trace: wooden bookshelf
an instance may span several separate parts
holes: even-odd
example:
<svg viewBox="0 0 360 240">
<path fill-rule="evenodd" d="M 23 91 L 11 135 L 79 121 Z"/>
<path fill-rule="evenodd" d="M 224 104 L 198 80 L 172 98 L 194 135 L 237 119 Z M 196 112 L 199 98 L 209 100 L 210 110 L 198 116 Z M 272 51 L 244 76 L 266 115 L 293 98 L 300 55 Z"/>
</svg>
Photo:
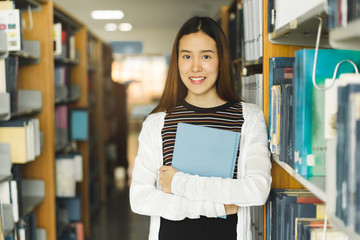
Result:
<svg viewBox="0 0 360 240">
<path fill-rule="evenodd" d="M 40 120 L 40 129 L 43 133 L 44 141 L 44 148 L 42 154 L 34 161 L 25 165 L 21 169 L 22 177 L 27 178 L 42 179 L 45 183 L 45 198 L 41 204 L 34 210 L 36 217 L 37 226 L 46 230 L 47 239 L 56 239 L 56 218 L 55 195 L 55 180 L 54 175 L 55 166 L 54 162 L 55 154 L 55 144 L 54 113 L 55 109 L 54 102 L 54 63 L 52 35 L 53 15 L 54 7 L 52 2 L 47 2 L 41 6 L 41 10 L 32 12 L 34 23 L 34 28 L 30 31 L 23 31 L 23 39 L 35 39 L 40 41 L 41 47 L 41 58 L 40 63 L 33 65 L 22 67 L 19 73 L 19 88 L 30 89 L 36 89 L 42 91 L 43 103 L 43 107 L 41 113 L 37 116 Z M 24 11 L 23 16 L 27 18 L 28 13 Z"/>
<path fill-rule="evenodd" d="M 88 36 L 89 32 L 86 26 L 54 4 L 52 1 L 42 0 L 37 1 L 32 0 L 34 3 L 41 4 L 40 8 L 32 12 L 34 23 L 33 30 L 23 30 L 23 39 L 30 40 L 39 40 L 41 48 L 41 54 L 40 61 L 34 64 L 23 66 L 19 69 L 19 73 L 18 88 L 25 89 L 33 89 L 41 92 L 43 101 L 41 112 L 33 116 L 39 118 L 40 122 L 40 129 L 43 134 L 44 146 L 42 153 L 34 161 L 21 166 L 21 178 L 42 179 L 45 183 L 45 198 L 33 211 L 36 217 L 36 221 L 37 227 L 45 229 L 47 239 L 57 239 L 57 233 L 56 225 L 55 162 L 56 155 L 55 142 L 55 102 L 54 79 L 54 71 L 56 62 L 54 58 L 53 47 L 53 30 L 54 18 L 74 25 L 78 29 L 75 33 L 75 47 L 79 54 L 79 59 L 75 62 L 65 60 L 62 64 L 71 64 L 71 83 L 79 85 L 81 89 L 81 95 L 79 99 L 66 103 L 69 107 L 89 109 L 89 64 L 87 56 L 88 52 Z M 84 226 L 84 232 L 86 239 L 90 238 L 91 207 L 90 202 L 90 144 L 88 140 L 83 141 L 76 141 L 77 150 L 82 153 L 83 161 L 83 181 L 77 185 L 77 192 L 80 196 L 82 201 L 81 205 L 82 219 Z M 97 42 L 96 49 L 96 58 L 98 63 L 94 68 L 96 88 L 103 89 L 103 77 L 104 67 L 101 60 L 103 57 L 102 49 L 104 44 L 101 39 L 96 38 Z M 99 145 L 100 151 L 98 155 L 100 166 L 101 201 L 105 201 L 106 197 L 106 168 L 104 148 L 104 144 Z M 97 112 L 96 119 L 98 123 L 98 133 L 100 137 L 99 141 L 103 143 L 103 115 L 104 103 L 102 91 L 99 91 L 96 98 L 95 107 Z M 27 11 L 22 11 L 24 20 L 29 18 Z M 108 48 L 107 55 L 112 55 L 112 50 Z"/>
</svg>

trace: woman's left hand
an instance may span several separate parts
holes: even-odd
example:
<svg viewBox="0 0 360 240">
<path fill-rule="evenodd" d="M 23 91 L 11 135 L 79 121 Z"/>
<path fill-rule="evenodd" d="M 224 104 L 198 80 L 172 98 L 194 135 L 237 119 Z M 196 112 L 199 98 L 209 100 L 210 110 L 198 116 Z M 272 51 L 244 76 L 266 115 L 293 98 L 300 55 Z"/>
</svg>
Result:
<svg viewBox="0 0 360 240">
<path fill-rule="evenodd" d="M 170 166 L 163 166 L 158 170 L 160 170 L 159 177 L 159 184 L 161 185 L 162 189 L 163 192 L 167 193 L 171 193 L 171 184 L 173 177 L 173 176 L 179 171 L 174 168 Z"/>
</svg>

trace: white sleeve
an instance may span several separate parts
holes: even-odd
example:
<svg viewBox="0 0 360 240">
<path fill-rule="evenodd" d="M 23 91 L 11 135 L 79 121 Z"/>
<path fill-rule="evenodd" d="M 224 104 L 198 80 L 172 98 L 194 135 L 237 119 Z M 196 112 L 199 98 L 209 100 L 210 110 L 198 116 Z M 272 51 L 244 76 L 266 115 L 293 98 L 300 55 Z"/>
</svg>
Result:
<svg viewBox="0 0 360 240">
<path fill-rule="evenodd" d="M 138 154 L 135 160 L 130 191 L 130 203 L 132 211 L 139 214 L 153 216 L 160 216 L 170 220 L 181 220 L 187 217 L 190 218 L 199 218 L 200 216 L 215 217 L 226 215 L 224 205 L 207 200 L 191 200 L 184 197 L 166 193 L 163 192 L 156 187 L 157 185 L 159 169 L 161 167 L 162 159 L 158 159 L 163 155 L 158 151 L 162 151 L 161 142 L 156 145 L 160 133 L 154 132 L 154 126 L 145 121 L 139 137 L 139 145 Z"/>
<path fill-rule="evenodd" d="M 171 186 L 172 191 L 175 195 L 184 196 L 189 199 L 197 201 L 203 201 L 207 200 L 223 204 L 235 204 L 242 207 L 258 205 L 263 205 L 266 201 L 269 194 L 271 182 L 271 173 L 270 175 L 271 166 L 270 157 L 268 149 L 268 143 L 266 126 L 262 110 L 254 118 L 247 121 L 254 121 L 254 124 L 249 124 L 251 127 L 247 131 L 247 140 L 246 148 L 240 150 L 240 155 L 244 155 L 240 160 L 245 161 L 245 173 L 240 179 L 226 179 L 211 177 L 200 177 L 196 175 L 190 175 L 182 172 L 178 172 L 174 175 Z"/>
</svg>

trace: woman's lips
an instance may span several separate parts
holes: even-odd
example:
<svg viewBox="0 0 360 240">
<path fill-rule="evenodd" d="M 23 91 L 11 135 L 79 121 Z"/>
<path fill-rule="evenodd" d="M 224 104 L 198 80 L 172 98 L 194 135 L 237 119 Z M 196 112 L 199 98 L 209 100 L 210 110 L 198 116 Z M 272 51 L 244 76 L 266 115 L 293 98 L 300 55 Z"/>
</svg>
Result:
<svg viewBox="0 0 360 240">
<path fill-rule="evenodd" d="M 200 84 L 204 82 L 206 78 L 207 77 L 189 77 L 190 80 L 192 84 Z"/>
</svg>

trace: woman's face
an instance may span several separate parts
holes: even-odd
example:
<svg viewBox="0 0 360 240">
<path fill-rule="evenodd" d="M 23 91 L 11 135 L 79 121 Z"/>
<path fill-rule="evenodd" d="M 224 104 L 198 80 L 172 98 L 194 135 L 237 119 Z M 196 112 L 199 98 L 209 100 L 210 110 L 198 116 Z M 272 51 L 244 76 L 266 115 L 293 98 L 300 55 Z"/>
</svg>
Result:
<svg viewBox="0 0 360 240">
<path fill-rule="evenodd" d="M 180 39 L 179 46 L 179 55 L 178 64 L 180 76 L 188 90 L 188 94 L 186 98 L 187 101 L 205 99 L 213 99 L 217 97 L 216 86 L 215 84 L 218 78 L 219 62 L 216 42 L 204 32 L 200 31 L 199 32 L 185 35 Z"/>
</svg>

